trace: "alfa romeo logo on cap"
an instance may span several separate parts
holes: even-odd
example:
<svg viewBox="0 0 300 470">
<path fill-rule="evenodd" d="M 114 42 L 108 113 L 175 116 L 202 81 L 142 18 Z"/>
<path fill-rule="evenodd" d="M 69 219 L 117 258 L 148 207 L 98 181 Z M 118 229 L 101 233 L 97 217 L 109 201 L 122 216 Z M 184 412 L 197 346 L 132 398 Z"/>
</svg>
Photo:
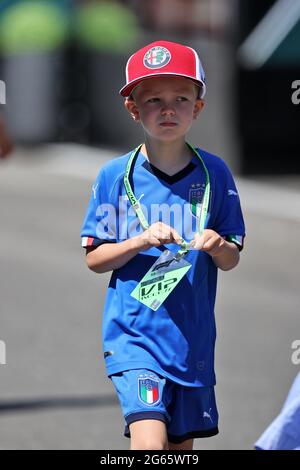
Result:
<svg viewBox="0 0 300 470">
<path fill-rule="evenodd" d="M 147 51 L 144 57 L 144 65 L 148 68 L 153 69 L 157 69 L 163 67 L 168 64 L 171 58 L 171 55 L 168 49 L 165 48 L 160 46 L 156 46 Z"/>
</svg>

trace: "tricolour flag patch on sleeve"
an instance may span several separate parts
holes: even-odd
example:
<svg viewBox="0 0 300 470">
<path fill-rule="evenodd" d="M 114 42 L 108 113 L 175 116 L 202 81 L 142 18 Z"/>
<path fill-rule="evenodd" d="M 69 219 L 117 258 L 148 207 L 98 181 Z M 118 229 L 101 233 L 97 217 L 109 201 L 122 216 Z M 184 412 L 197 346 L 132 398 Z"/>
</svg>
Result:
<svg viewBox="0 0 300 470">
<path fill-rule="evenodd" d="M 81 240 L 81 246 L 84 247 L 93 246 L 95 238 L 93 237 L 82 237 Z"/>
<path fill-rule="evenodd" d="M 228 241 L 234 243 L 238 246 L 239 250 L 241 251 L 244 245 L 244 237 L 239 235 L 229 234 L 231 235 L 228 235 L 224 238 Z"/>
</svg>

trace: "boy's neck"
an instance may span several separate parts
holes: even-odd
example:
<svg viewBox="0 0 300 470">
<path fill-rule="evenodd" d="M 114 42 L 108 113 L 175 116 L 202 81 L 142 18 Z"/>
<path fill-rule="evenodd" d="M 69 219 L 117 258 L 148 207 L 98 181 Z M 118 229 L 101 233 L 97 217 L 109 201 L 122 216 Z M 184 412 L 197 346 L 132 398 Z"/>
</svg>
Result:
<svg viewBox="0 0 300 470">
<path fill-rule="evenodd" d="M 166 173 L 171 176 L 187 166 L 191 162 L 192 158 L 192 152 L 188 146 L 186 145 L 185 141 L 180 141 L 168 142 L 164 143 L 157 141 L 153 141 L 146 140 L 142 146 L 141 151 L 146 157 L 149 162 L 162 171 Z"/>
</svg>

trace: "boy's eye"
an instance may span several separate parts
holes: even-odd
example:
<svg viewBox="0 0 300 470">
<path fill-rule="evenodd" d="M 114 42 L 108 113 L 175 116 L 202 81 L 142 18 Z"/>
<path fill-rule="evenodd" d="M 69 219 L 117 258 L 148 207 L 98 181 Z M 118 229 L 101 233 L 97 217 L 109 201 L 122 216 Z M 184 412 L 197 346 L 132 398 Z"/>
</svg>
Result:
<svg viewBox="0 0 300 470">
<path fill-rule="evenodd" d="M 147 103 L 156 103 L 160 102 L 160 98 L 158 97 L 153 97 L 148 99 L 147 98 Z M 177 98 L 176 96 L 176 101 L 183 102 L 183 101 L 187 101 L 189 99 L 183 96 L 178 96 Z"/>
</svg>

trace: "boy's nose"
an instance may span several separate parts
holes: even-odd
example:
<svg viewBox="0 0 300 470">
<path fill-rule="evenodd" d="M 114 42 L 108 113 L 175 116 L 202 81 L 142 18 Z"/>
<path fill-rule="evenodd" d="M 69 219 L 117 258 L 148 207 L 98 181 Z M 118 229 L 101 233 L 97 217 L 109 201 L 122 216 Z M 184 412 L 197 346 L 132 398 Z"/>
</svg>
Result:
<svg viewBox="0 0 300 470">
<path fill-rule="evenodd" d="M 173 107 L 168 105 L 164 105 L 161 110 L 161 113 L 163 116 L 168 115 L 174 115 L 175 113 L 175 111 Z"/>
</svg>

